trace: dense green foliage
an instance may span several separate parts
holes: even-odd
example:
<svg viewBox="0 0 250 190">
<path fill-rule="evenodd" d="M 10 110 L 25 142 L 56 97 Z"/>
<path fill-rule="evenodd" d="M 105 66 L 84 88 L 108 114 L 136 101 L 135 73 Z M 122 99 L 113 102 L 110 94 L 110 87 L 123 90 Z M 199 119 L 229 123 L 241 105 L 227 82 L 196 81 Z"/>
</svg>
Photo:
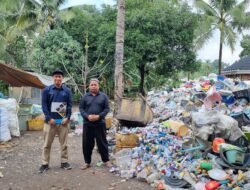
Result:
<svg viewBox="0 0 250 190">
<path fill-rule="evenodd" d="M 124 62 L 125 76 L 125 92 L 135 91 L 143 92 L 146 85 L 146 90 L 165 83 L 174 73 L 184 69 L 192 70 L 197 70 L 195 63 L 195 55 L 193 49 L 194 30 L 196 26 L 196 21 L 194 16 L 189 9 L 187 5 L 179 6 L 174 6 L 166 1 L 149 2 L 139 6 L 137 2 L 129 0 L 126 3 L 125 50 Z M 106 6 L 101 10 L 97 10 L 92 6 L 85 6 L 80 8 L 74 8 L 75 15 L 79 15 L 63 26 L 67 33 L 80 43 L 84 49 L 86 42 L 86 34 L 88 34 L 89 57 L 89 61 L 93 63 L 98 57 L 112 62 L 106 69 L 110 71 L 104 76 L 105 82 L 113 80 L 115 33 L 116 10 L 114 7 Z M 107 87 L 112 87 L 112 84 L 106 84 Z M 160 80 L 155 80 L 156 77 Z"/>
<path fill-rule="evenodd" d="M 136 1 L 127 1 L 126 25 L 125 40 L 125 57 L 129 63 L 136 66 L 139 72 L 140 86 L 140 92 L 143 92 L 144 82 L 145 78 L 147 82 L 147 77 L 153 74 L 162 75 L 166 78 L 171 77 L 173 73 L 189 67 L 195 63 L 195 53 L 192 51 L 193 47 L 194 31 L 196 24 L 194 16 L 185 4 L 177 7 L 165 1 L 149 2 L 136 7 Z M 150 88 L 154 87 L 149 84 L 148 87 Z"/>
<path fill-rule="evenodd" d="M 76 79 L 80 73 L 79 70 L 81 69 L 82 55 L 80 44 L 77 42 L 62 29 L 55 29 L 46 33 L 46 34 L 35 39 L 33 46 L 33 50 L 30 59 L 30 63 L 44 74 L 51 75 L 51 72 L 57 68 L 59 68 L 65 72 L 65 73 L 70 72 Z"/>
<path fill-rule="evenodd" d="M 85 77 L 87 82 L 92 77 L 98 77 L 101 81 L 101 85 L 106 92 L 111 96 L 113 95 L 114 83 L 114 65 L 116 22 L 117 10 L 115 6 L 110 6 L 106 5 L 99 9 L 94 6 L 80 6 L 65 10 L 59 10 L 59 6 L 65 1 L 61 0 L 42 0 L 40 5 L 31 0 L 13 0 L 12 6 L 8 6 L 8 3 L 2 4 L 0 11 L 3 15 L 0 26 L 0 41 L 5 42 L 0 44 L 0 49 L 1 59 L 20 67 L 28 66 L 38 72 L 49 75 L 56 68 L 60 68 L 80 86 L 84 83 Z M 158 87 L 167 83 L 178 81 L 178 73 L 183 72 L 187 76 L 193 76 L 205 75 L 212 72 L 216 72 L 217 63 L 196 61 L 194 49 L 194 44 L 197 33 L 193 32 L 199 27 L 201 23 L 198 24 L 199 17 L 191 11 L 189 6 L 184 3 L 177 4 L 172 1 L 159 0 L 151 1 L 142 1 L 126 0 L 124 59 L 125 95 L 133 94 L 139 92 L 143 93 L 151 88 Z M 233 32 L 229 34 L 232 36 L 224 36 L 225 40 L 232 40 Z M 17 11 L 22 5 L 25 5 L 22 10 Z M 239 18 L 236 25 L 240 26 Z M 203 27 L 204 31 L 209 27 Z M 12 14 L 16 12 L 19 14 Z M 83 75 L 87 72 L 86 76 Z"/>
<path fill-rule="evenodd" d="M 243 49 L 240 54 L 240 57 L 249 56 L 250 56 L 250 35 L 246 35 L 242 37 L 244 38 L 242 39 L 240 44 Z"/>
</svg>

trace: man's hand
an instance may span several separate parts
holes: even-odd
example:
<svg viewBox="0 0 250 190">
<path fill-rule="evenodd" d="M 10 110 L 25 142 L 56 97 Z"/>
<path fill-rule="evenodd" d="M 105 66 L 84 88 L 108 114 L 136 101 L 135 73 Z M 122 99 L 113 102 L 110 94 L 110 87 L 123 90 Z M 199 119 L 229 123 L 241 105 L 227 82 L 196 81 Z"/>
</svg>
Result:
<svg viewBox="0 0 250 190">
<path fill-rule="evenodd" d="M 93 115 L 89 115 L 88 118 L 88 120 L 92 122 L 93 120 Z"/>
<path fill-rule="evenodd" d="M 68 118 L 64 118 L 62 122 L 61 123 L 62 125 L 66 125 L 69 121 Z"/>
<path fill-rule="evenodd" d="M 98 121 L 100 118 L 100 116 L 98 115 L 94 115 L 94 121 Z"/>
<path fill-rule="evenodd" d="M 49 125 L 54 126 L 55 124 L 55 120 L 54 119 L 50 119 L 48 122 Z"/>
<path fill-rule="evenodd" d="M 100 118 L 100 116 L 98 115 L 89 115 L 88 118 L 89 121 L 94 122 L 99 120 Z"/>
</svg>

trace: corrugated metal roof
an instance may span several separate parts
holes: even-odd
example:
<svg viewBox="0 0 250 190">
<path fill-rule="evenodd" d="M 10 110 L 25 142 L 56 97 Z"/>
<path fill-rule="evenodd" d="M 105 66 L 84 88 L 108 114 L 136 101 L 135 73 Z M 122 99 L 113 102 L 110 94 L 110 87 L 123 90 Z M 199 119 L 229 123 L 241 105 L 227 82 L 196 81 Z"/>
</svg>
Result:
<svg viewBox="0 0 250 190">
<path fill-rule="evenodd" d="M 234 63 L 230 66 L 224 69 L 223 71 L 227 73 L 231 71 L 248 71 L 246 72 L 250 73 L 250 56 L 245 56 L 247 57 L 244 57 Z"/>
</svg>

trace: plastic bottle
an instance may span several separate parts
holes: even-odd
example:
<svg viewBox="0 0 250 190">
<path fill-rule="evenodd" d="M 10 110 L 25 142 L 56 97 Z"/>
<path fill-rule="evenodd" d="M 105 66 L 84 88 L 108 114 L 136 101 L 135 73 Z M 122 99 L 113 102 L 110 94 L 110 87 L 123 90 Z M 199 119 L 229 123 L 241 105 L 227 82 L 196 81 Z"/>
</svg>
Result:
<svg viewBox="0 0 250 190">
<path fill-rule="evenodd" d="M 159 173 L 153 173 L 147 177 L 147 182 L 150 184 L 154 182 L 154 181 L 159 179 L 160 177 Z"/>
<path fill-rule="evenodd" d="M 120 173 L 121 173 L 121 177 L 123 178 L 127 178 L 127 179 L 135 177 L 134 176 L 134 172 L 131 170 L 121 170 Z"/>
</svg>

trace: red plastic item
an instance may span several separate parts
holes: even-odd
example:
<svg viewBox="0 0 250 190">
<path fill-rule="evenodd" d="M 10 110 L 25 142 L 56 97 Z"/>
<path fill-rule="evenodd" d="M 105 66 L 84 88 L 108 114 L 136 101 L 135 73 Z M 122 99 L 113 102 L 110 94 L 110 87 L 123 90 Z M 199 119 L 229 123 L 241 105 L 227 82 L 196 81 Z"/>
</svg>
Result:
<svg viewBox="0 0 250 190">
<path fill-rule="evenodd" d="M 159 184 L 157 186 L 157 190 L 164 190 L 165 188 L 165 186 L 163 182 L 159 182 Z"/>
<path fill-rule="evenodd" d="M 207 182 L 205 186 L 206 190 L 216 190 L 220 185 L 220 183 L 216 181 L 209 181 L 208 184 Z"/>
<path fill-rule="evenodd" d="M 166 170 L 164 168 L 163 170 L 162 168 L 161 173 L 166 174 Z"/>
<path fill-rule="evenodd" d="M 220 144 L 225 143 L 225 140 L 222 138 L 216 138 L 213 140 L 213 144 L 212 148 L 213 152 L 218 153 L 219 153 L 219 150 Z"/>
</svg>

